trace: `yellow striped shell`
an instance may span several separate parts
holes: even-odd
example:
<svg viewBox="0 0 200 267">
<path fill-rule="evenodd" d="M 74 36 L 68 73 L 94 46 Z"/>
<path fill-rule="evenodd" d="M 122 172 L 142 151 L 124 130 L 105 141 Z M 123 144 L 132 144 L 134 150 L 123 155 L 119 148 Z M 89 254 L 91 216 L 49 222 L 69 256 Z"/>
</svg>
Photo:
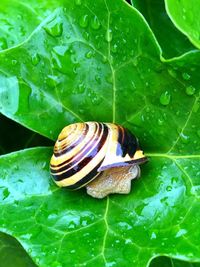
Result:
<svg viewBox="0 0 200 267">
<path fill-rule="evenodd" d="M 139 147 L 138 141 L 134 135 L 128 130 L 119 125 L 111 123 L 87 122 L 83 123 L 76 123 L 65 127 L 59 135 L 54 148 L 54 152 L 50 164 L 51 173 L 57 185 L 66 187 L 70 189 L 77 189 L 83 187 L 89 183 L 103 172 L 111 168 L 116 168 L 133 165 L 137 165 L 147 161 L 147 159 L 143 154 Z"/>
</svg>

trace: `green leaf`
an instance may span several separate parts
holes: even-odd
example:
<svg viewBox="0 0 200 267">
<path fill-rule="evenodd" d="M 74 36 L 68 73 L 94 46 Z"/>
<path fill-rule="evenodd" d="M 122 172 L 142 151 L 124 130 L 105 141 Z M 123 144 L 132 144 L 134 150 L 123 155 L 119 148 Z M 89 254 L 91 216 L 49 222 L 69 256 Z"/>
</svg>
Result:
<svg viewBox="0 0 200 267">
<path fill-rule="evenodd" d="M 200 33 L 199 22 L 200 24 L 199 15 L 199 11 L 200 1 L 198 0 L 192 0 L 194 1 L 187 0 L 177 1 L 169 0 L 165 0 L 167 12 L 174 24 L 180 31 L 186 35 L 191 42 L 192 43 L 198 48 L 200 48 Z"/>
<path fill-rule="evenodd" d="M 4 51 L 0 55 L 1 70 L 0 91 L 2 102 L 0 107 L 3 114 L 40 133 L 51 138 L 55 139 L 63 126 L 74 121 L 91 120 L 113 121 L 117 119 L 119 108 L 123 108 L 120 103 L 122 97 L 128 98 L 123 94 L 128 94 L 130 89 L 134 92 L 134 83 L 129 89 L 124 82 L 118 80 L 123 72 L 124 65 L 133 59 L 135 65 L 139 64 L 141 54 L 140 47 L 146 46 L 146 51 L 144 55 L 150 53 L 152 57 L 159 56 L 159 50 L 154 42 L 154 38 L 138 13 L 121 1 L 117 5 L 107 4 L 98 1 L 91 12 L 86 5 L 76 6 L 70 2 L 66 11 L 60 7 L 38 26 L 32 35 L 18 47 Z M 117 16 L 122 4 L 122 17 L 126 17 L 126 12 L 131 13 L 124 21 Z M 119 32 L 119 28 L 124 28 L 130 20 L 130 26 L 125 33 Z M 116 21 L 116 30 L 113 25 L 108 26 L 111 19 Z M 55 31 L 57 26 L 58 33 L 62 29 L 60 36 L 50 31 Z M 140 106 L 142 106 L 144 101 L 142 98 Z M 85 15 L 89 18 L 84 22 Z M 142 28 L 144 35 L 140 36 Z M 83 24 L 87 23 L 87 30 Z M 97 29 L 94 23 L 99 24 Z M 71 20 L 74 20 L 73 28 Z M 14 59 L 16 64 L 12 65 Z M 130 37 L 132 33 L 134 39 Z M 152 63 L 147 61 L 147 65 Z M 121 87 L 121 92 L 117 89 Z"/>
<path fill-rule="evenodd" d="M 1 233 L 0 234 L 0 267 L 6 267 L 4 266 L 11 267 L 36 267 L 36 266 L 32 261 L 18 242 L 13 238 L 5 234 Z"/>
<path fill-rule="evenodd" d="M 91 120 L 117 122 L 127 127 L 138 136 L 144 150 L 150 159 L 149 163 L 142 167 L 142 178 L 134 183 L 131 194 L 124 196 L 113 196 L 101 201 L 87 197 L 84 191 L 70 192 L 53 186 L 49 173 L 49 161 L 53 149 L 41 148 L 27 150 L 0 157 L 1 179 L 1 213 L 0 220 L 1 230 L 16 237 L 38 265 L 43 267 L 76 266 L 84 265 L 89 266 L 147 266 L 152 258 L 162 255 L 193 262 L 200 261 L 199 236 L 200 163 L 200 135 L 199 131 L 200 113 L 199 74 L 200 54 L 197 50 L 166 62 L 161 56 L 161 51 L 151 30 L 139 12 L 121 0 L 95 1 L 67 1 L 47 16 L 29 37 L 16 47 L 0 52 L 1 77 L 0 82 L 1 110 L 3 114 L 54 140 L 62 127 L 71 122 Z M 11 64 L 14 59 L 16 64 Z"/>
<path fill-rule="evenodd" d="M 142 178 L 134 183 L 131 194 L 111 197 L 106 200 L 97 200 L 87 196 L 84 190 L 78 191 L 69 191 L 57 188 L 53 183 L 49 173 L 49 160 L 52 152 L 51 148 L 35 148 L 0 157 L 0 171 L 1 175 L 0 186 L 1 209 L 0 214 L 0 230 L 16 237 L 39 266 L 91 266 L 134 266 L 145 267 L 152 257 L 159 255 L 165 255 L 191 261 L 200 260 L 199 237 L 199 223 L 200 213 L 199 206 L 200 192 L 199 175 L 195 176 L 200 167 L 200 156 L 180 156 L 152 155 L 150 163 L 142 167 Z M 192 166 L 189 170 L 188 165 Z"/>
<path fill-rule="evenodd" d="M 170 19 L 167 14 L 165 9 L 164 0 L 147 0 L 149 1 L 132 0 L 132 5 L 140 11 L 143 15 L 149 24 L 155 35 L 162 49 L 164 57 L 169 58 L 179 56 L 191 50 L 196 49 L 189 41 L 186 36 L 185 36 L 175 27 Z M 173 2 L 172 6 L 175 3 Z"/>
<path fill-rule="evenodd" d="M 0 8 L 0 50 L 4 50 L 17 45 L 27 39 L 29 36 L 42 21 L 50 14 L 52 9 L 56 7 L 59 2 L 50 0 L 48 1 L 43 1 L 38 5 L 38 1 L 31 0 L 27 2 L 10 0 L 12 1 L 2 0 Z M 13 64 L 17 63 L 13 59 Z"/>
</svg>

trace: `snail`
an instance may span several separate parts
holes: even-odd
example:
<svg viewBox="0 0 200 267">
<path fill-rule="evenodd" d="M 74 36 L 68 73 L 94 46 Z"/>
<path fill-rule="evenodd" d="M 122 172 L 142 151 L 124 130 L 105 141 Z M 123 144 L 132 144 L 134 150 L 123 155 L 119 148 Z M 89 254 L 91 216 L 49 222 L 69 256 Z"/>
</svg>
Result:
<svg viewBox="0 0 200 267">
<path fill-rule="evenodd" d="M 55 183 L 60 187 L 65 187 L 69 189 L 79 189 L 85 186 L 88 194 L 96 198 L 102 198 L 111 193 L 117 193 L 126 194 L 130 192 L 131 186 L 131 180 L 140 176 L 140 169 L 139 164 L 146 162 L 147 160 L 139 146 L 137 138 L 127 129 L 119 125 L 112 123 L 88 122 L 83 123 L 76 123 L 66 126 L 59 135 L 54 147 L 54 151 L 50 163 L 50 170 Z"/>
</svg>

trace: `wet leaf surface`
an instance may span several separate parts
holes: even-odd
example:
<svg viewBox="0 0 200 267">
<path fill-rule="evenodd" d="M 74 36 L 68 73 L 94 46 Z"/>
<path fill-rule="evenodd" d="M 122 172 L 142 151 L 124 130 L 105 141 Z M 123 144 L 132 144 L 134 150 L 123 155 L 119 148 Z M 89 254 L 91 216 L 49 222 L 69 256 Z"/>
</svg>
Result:
<svg viewBox="0 0 200 267">
<path fill-rule="evenodd" d="M 86 195 L 85 190 L 74 192 L 59 189 L 53 184 L 49 172 L 49 164 L 52 148 L 36 148 L 1 156 L 0 161 L 1 176 L 0 183 L 0 194 L 1 204 L 0 227 L 1 231 L 16 237 L 37 265 L 44 267 L 87 266 L 147 266 L 154 257 L 161 255 L 192 262 L 200 260 L 199 236 L 200 162 L 200 111 L 199 73 L 200 51 L 193 51 L 179 57 L 166 60 L 161 57 L 161 51 L 151 30 L 139 12 L 128 4 L 119 0 L 95 1 L 97 2 L 76 0 L 64 2 L 52 1 L 52 6 L 44 1 L 41 23 L 36 16 L 34 30 L 14 47 L 4 50 L 0 54 L 0 110 L 4 115 L 41 134 L 55 140 L 61 128 L 72 122 L 93 120 L 115 122 L 125 126 L 138 136 L 142 147 L 149 158 L 148 164 L 142 166 L 142 178 L 134 182 L 131 194 L 125 196 L 115 195 L 101 201 L 93 199 Z"/>
<path fill-rule="evenodd" d="M 173 24 L 170 18 L 166 12 L 164 0 L 147 0 L 143 1 L 137 0 L 132 0 L 132 5 L 140 11 L 143 15 L 149 24 L 159 43 L 162 49 L 164 58 L 169 58 L 179 56 L 191 50 L 194 50 L 195 48 L 190 42 L 185 35 L 180 32 Z M 174 3 L 173 1 L 172 7 Z"/>
<path fill-rule="evenodd" d="M 198 48 L 200 48 L 200 32 L 199 25 L 200 21 L 199 16 L 199 10 L 198 8 L 200 4 L 199 0 L 192 1 L 186 0 L 181 1 L 165 0 L 166 6 L 167 11 L 170 17 L 174 24 L 180 31 L 186 35 L 191 42 L 192 43 Z"/>
</svg>

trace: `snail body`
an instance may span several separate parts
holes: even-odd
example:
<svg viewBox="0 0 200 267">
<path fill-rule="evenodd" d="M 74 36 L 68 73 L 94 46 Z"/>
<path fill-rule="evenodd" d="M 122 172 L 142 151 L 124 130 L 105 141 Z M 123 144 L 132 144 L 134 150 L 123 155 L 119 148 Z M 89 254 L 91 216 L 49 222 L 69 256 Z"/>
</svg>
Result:
<svg viewBox="0 0 200 267">
<path fill-rule="evenodd" d="M 50 164 L 50 169 L 54 180 L 58 186 L 73 189 L 78 189 L 89 184 L 98 177 L 98 179 L 106 179 L 106 177 L 102 178 L 106 172 L 111 172 L 116 169 L 119 174 L 119 168 L 126 168 L 130 169 L 130 166 L 135 166 L 147 161 L 147 159 L 143 154 L 139 147 L 138 141 L 134 135 L 128 130 L 119 125 L 111 123 L 89 122 L 83 123 L 76 123 L 65 127 L 59 135 L 54 148 L 54 152 Z M 136 175 L 139 176 L 139 170 Z"/>
</svg>

